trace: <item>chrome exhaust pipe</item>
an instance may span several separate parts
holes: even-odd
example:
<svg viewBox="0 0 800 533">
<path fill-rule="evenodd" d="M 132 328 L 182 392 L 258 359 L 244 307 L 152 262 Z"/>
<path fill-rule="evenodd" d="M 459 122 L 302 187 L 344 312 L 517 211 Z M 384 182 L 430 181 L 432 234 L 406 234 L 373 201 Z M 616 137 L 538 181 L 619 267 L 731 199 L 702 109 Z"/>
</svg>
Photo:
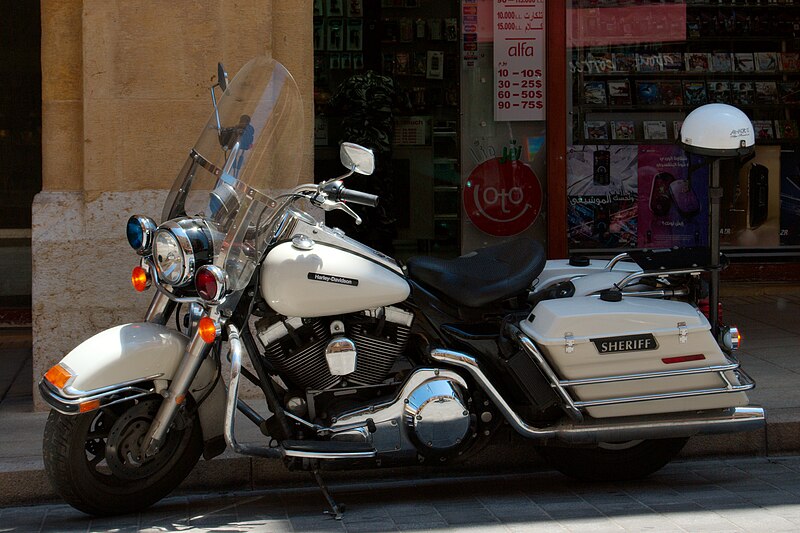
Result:
<svg viewBox="0 0 800 533">
<path fill-rule="evenodd" d="M 483 389 L 513 428 L 524 437 L 541 441 L 558 440 L 569 443 L 591 444 L 601 442 L 621 442 L 633 440 L 661 438 L 690 437 L 694 435 L 754 431 L 763 428 L 765 424 L 765 411 L 759 407 L 740 407 L 700 412 L 671 413 L 660 415 L 636 416 L 607 419 L 585 419 L 581 422 L 563 421 L 549 427 L 535 427 L 525 422 L 509 405 L 482 371 L 474 357 L 458 352 L 441 349 L 431 350 L 431 357 L 438 362 L 466 370 Z"/>
</svg>

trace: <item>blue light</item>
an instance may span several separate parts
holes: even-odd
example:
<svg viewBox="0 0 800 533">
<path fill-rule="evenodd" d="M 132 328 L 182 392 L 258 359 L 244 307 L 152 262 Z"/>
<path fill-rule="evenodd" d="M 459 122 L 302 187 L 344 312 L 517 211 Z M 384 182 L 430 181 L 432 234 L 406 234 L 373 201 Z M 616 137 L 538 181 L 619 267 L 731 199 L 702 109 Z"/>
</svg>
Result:
<svg viewBox="0 0 800 533">
<path fill-rule="evenodd" d="M 144 236 L 144 230 L 136 217 L 131 217 L 127 223 L 126 233 L 129 244 L 131 245 L 133 249 L 138 251 L 142 247 Z"/>
</svg>

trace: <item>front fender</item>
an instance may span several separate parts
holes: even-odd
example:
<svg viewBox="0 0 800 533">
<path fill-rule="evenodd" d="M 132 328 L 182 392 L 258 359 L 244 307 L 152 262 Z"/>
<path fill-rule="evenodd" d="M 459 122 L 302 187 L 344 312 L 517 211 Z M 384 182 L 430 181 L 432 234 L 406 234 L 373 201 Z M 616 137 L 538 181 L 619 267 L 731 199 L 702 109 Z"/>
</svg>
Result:
<svg viewBox="0 0 800 533">
<path fill-rule="evenodd" d="M 43 398 L 54 408 L 66 414 L 75 414 L 82 411 L 89 400 L 100 400 L 99 405 L 112 398 L 134 397 L 142 391 L 141 384 L 155 380 L 171 380 L 184 354 L 189 339 L 179 332 L 154 323 L 133 323 L 114 327 L 97 334 L 78 345 L 59 362 L 73 376 L 62 389 L 58 389 L 45 379 L 41 380 L 39 386 Z M 206 397 L 197 409 L 206 442 L 222 434 L 225 403 L 224 385 L 218 375 L 217 363 L 211 358 L 205 358 L 189 390 L 195 399 Z"/>
</svg>

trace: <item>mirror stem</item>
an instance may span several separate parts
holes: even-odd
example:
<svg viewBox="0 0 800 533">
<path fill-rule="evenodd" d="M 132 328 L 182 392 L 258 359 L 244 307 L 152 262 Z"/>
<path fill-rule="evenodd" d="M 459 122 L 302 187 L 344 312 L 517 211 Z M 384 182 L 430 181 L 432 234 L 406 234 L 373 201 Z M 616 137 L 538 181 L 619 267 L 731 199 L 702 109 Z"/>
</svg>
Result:
<svg viewBox="0 0 800 533">
<path fill-rule="evenodd" d="M 218 84 L 210 88 L 212 99 L 213 106 L 214 108 L 216 121 L 218 133 L 221 132 L 221 126 L 218 108 L 216 99 L 214 89 Z"/>
</svg>

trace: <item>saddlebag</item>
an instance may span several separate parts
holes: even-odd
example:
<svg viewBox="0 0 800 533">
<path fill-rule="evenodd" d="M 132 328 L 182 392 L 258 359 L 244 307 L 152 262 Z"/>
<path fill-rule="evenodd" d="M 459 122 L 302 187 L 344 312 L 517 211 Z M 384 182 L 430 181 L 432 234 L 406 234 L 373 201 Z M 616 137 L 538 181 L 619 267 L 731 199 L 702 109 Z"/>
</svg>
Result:
<svg viewBox="0 0 800 533">
<path fill-rule="evenodd" d="M 682 302 L 627 296 L 620 301 L 605 301 L 597 297 L 578 297 L 544 301 L 538 304 L 528 318 L 520 323 L 521 331 L 536 343 L 559 380 L 554 386 L 563 388 L 573 400 L 576 407 L 596 418 L 641 415 L 745 406 L 749 403 L 745 392 L 755 385 L 740 368 L 736 361 L 721 351 L 710 330 L 709 322 L 696 308 Z"/>
</svg>

